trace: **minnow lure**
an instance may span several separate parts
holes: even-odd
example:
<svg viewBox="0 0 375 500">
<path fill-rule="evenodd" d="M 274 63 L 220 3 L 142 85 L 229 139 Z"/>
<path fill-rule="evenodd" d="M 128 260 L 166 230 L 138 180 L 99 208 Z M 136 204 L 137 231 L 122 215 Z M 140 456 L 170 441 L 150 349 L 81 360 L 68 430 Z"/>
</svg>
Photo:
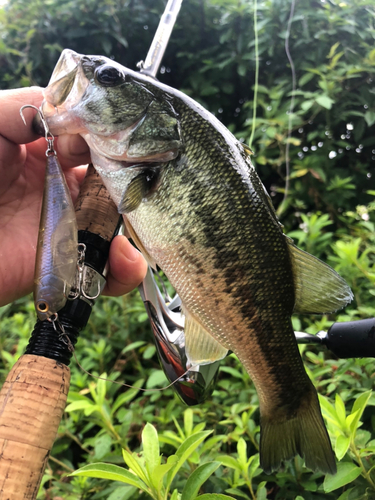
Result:
<svg viewBox="0 0 375 500">
<path fill-rule="evenodd" d="M 38 108 L 45 131 L 45 137 L 48 143 L 46 154 L 47 158 L 42 206 L 38 237 L 35 271 L 34 276 L 34 303 L 38 317 L 41 321 L 55 317 L 56 313 L 65 305 L 75 279 L 78 256 L 78 230 L 74 207 L 66 181 L 53 146 L 54 137 L 50 132 L 41 112 Z M 33 106 L 23 106 L 20 111 L 23 119 L 22 110 L 26 107 L 32 107 L 38 109 Z"/>
</svg>

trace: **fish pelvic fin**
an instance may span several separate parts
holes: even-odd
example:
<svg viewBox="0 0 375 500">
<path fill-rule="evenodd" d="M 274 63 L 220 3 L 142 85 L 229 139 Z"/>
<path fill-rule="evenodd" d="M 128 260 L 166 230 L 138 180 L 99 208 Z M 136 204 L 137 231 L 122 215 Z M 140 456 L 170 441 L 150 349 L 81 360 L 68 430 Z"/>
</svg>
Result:
<svg viewBox="0 0 375 500">
<path fill-rule="evenodd" d="M 305 461 L 306 467 L 314 471 L 319 470 L 324 473 L 335 474 L 337 470 L 335 458 L 327 431 L 321 415 L 318 398 L 315 389 L 311 385 L 311 389 L 297 411 L 291 416 L 281 420 L 273 415 L 261 416 L 260 461 L 260 465 L 266 473 L 270 474 L 278 469 L 284 460 L 288 460 L 299 454 Z"/>
<path fill-rule="evenodd" d="M 193 366 L 209 364 L 222 359 L 227 355 L 228 349 L 222 345 L 210 335 L 198 321 L 184 308 L 183 309 L 185 316 L 185 347 L 188 360 L 188 366 Z"/>
</svg>

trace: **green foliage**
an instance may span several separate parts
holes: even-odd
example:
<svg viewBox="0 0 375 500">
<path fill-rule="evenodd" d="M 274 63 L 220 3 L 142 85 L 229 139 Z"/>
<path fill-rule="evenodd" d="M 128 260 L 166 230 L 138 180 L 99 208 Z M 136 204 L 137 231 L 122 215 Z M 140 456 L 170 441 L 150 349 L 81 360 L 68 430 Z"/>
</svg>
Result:
<svg viewBox="0 0 375 500">
<path fill-rule="evenodd" d="M 177 500 L 229 498 L 259 500 L 369 500 L 375 497 L 375 430 L 373 382 L 375 367 L 373 359 L 335 360 L 329 352 L 303 346 L 301 352 L 309 374 L 321 396 L 321 405 L 338 462 L 338 475 L 324 477 L 305 468 L 300 457 L 285 464 L 279 472 L 267 477 L 259 467 L 259 402 L 253 385 L 233 353 L 223 361 L 213 398 L 196 408 L 185 409 L 172 390 L 144 393 L 140 388 L 161 388 L 167 384 L 157 360 L 143 304 L 136 292 L 123 298 L 99 299 L 75 352 L 82 366 L 96 376 L 136 386 L 130 389 L 103 379 L 92 378 L 73 363 L 69 403 L 37 498 L 44 500 L 60 497 L 69 500 L 143 500 L 150 498 Z M 291 72 L 284 48 L 291 3 L 278 0 L 258 0 L 257 26 L 260 73 L 253 145 L 255 166 L 272 197 L 286 231 L 300 247 L 329 263 L 351 284 L 356 300 L 339 315 L 293 317 L 294 328 L 312 333 L 328 329 L 333 322 L 375 317 L 375 189 L 374 180 L 375 142 L 375 95 L 374 2 L 363 0 L 298 1 L 292 22 L 289 46 L 296 70 L 297 87 L 293 90 Z M 0 88 L 46 84 L 62 48 L 68 47 L 81 53 L 108 55 L 134 70 L 137 61 L 144 59 L 166 1 L 159 0 L 46 0 L 12 0 L 0 9 Z M 253 87 L 255 79 L 254 4 L 248 0 L 185 0 L 160 71 L 159 80 L 184 91 L 210 109 L 242 140 L 248 142 L 253 128 Z M 2 380 L 25 349 L 35 318 L 32 302 L 27 298 L 0 309 L 1 333 L 0 344 Z M 287 144 L 290 157 L 290 189 L 286 201 L 280 204 L 285 190 Z M 295 109 L 289 114 L 292 96 Z M 289 120 L 293 131 L 288 137 Z"/>
</svg>

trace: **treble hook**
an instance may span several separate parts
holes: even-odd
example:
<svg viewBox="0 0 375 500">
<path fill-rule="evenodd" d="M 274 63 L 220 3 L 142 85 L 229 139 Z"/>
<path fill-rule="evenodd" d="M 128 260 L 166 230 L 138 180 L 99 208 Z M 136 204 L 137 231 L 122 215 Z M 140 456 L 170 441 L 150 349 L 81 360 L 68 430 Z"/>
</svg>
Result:
<svg viewBox="0 0 375 500">
<path fill-rule="evenodd" d="M 48 144 L 48 148 L 46 152 L 46 156 L 52 155 L 56 154 L 53 144 L 54 144 L 54 139 L 55 139 L 54 135 L 50 132 L 49 127 L 46 121 L 43 113 L 41 109 L 36 107 L 36 106 L 27 104 L 29 105 L 23 105 L 20 109 L 20 114 L 23 121 L 25 125 L 27 125 L 23 112 L 24 108 L 32 108 L 36 110 L 39 114 L 45 133 L 45 140 L 46 140 Z"/>
</svg>

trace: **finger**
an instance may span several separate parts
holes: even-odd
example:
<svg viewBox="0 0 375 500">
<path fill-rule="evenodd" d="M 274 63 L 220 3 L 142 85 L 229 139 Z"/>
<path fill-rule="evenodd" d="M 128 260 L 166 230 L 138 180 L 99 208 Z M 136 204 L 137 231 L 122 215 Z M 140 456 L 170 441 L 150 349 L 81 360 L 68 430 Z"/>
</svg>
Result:
<svg viewBox="0 0 375 500">
<path fill-rule="evenodd" d="M 69 135 L 65 134 L 56 138 L 56 142 L 55 147 L 60 160 L 60 162 L 63 168 L 69 168 L 90 163 L 90 156 L 89 149 L 87 144 L 81 136 L 77 135 Z"/>
<path fill-rule="evenodd" d="M 125 236 L 116 236 L 111 244 L 109 259 L 109 272 L 107 276 L 107 283 L 103 292 L 106 295 L 115 296 L 119 296 L 129 292 L 138 286 L 145 277 L 147 270 L 147 265 L 142 255 L 130 243 Z"/>
<path fill-rule="evenodd" d="M 25 108 L 23 112 L 27 126 L 23 122 L 20 113 L 20 108 L 24 105 L 30 104 L 39 107 L 43 99 L 42 92 L 43 89 L 39 87 L 26 88 L 0 91 L 0 106 L 1 112 L 0 135 L 12 142 L 16 144 L 24 144 L 36 140 L 39 136 L 35 134 L 32 128 L 32 121 L 36 111 L 30 108 Z"/>
</svg>

